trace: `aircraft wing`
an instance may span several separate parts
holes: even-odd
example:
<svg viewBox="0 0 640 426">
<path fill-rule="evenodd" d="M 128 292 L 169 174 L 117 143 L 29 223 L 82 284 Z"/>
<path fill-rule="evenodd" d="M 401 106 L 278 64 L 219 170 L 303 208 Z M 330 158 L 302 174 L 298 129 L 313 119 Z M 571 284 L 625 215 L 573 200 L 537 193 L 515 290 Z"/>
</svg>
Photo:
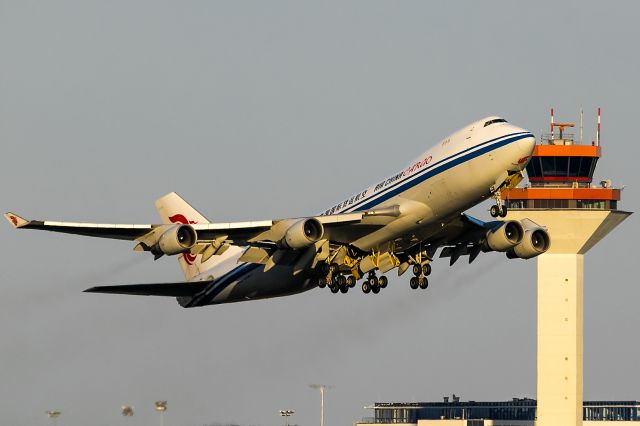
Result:
<svg viewBox="0 0 640 426">
<path fill-rule="evenodd" d="M 331 234 L 331 229 L 361 222 L 366 215 L 385 215 L 394 214 L 395 210 L 390 212 L 384 211 L 373 211 L 317 216 L 302 218 L 224 223 L 160 224 L 117 224 L 66 222 L 42 220 L 29 220 L 11 212 L 5 213 L 5 218 L 17 229 L 33 229 L 95 237 L 136 241 L 140 242 L 135 250 L 153 251 L 152 247 L 158 243 L 163 234 L 170 232 L 179 232 L 179 228 L 186 226 L 194 231 L 182 231 L 189 233 L 191 244 L 194 248 L 193 252 L 200 253 L 209 245 L 215 244 L 218 249 L 222 244 L 241 245 L 253 245 L 257 246 L 273 244 L 282 241 L 293 226 L 297 224 L 303 225 L 310 221 L 314 224 L 318 224 L 325 234 Z M 166 252 L 162 254 L 178 254 Z"/>
</svg>

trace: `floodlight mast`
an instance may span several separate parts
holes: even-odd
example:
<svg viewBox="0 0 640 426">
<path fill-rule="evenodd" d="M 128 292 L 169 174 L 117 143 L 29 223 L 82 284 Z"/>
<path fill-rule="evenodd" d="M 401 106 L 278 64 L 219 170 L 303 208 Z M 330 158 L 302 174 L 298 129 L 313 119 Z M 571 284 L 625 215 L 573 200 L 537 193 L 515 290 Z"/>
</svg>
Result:
<svg viewBox="0 0 640 426">
<path fill-rule="evenodd" d="M 280 410 L 279 412 L 280 416 L 284 418 L 285 422 L 285 426 L 289 426 L 289 420 L 288 418 L 296 412 L 292 410 Z"/>
<path fill-rule="evenodd" d="M 161 426 L 164 426 L 164 414 L 167 409 L 167 401 L 156 401 L 155 404 L 155 410 L 159 412 L 160 414 L 160 422 Z"/>
<path fill-rule="evenodd" d="M 56 410 L 50 410 L 46 412 L 48 417 L 52 420 L 53 425 L 56 426 L 57 424 L 57 418 L 60 416 L 61 412 L 62 411 Z"/>
<path fill-rule="evenodd" d="M 309 387 L 314 389 L 318 389 L 320 390 L 321 400 L 321 411 L 320 422 L 320 426 L 324 426 L 324 390 L 327 389 L 332 388 L 334 387 L 330 385 L 316 384 L 310 384 Z"/>
</svg>

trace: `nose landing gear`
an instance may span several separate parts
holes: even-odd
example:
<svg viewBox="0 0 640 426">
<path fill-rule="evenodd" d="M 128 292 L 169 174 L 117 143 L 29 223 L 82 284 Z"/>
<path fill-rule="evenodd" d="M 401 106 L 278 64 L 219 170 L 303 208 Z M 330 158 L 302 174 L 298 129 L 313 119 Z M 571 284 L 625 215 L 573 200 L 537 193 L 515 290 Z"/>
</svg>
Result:
<svg viewBox="0 0 640 426">
<path fill-rule="evenodd" d="M 492 194 L 492 198 L 496 201 L 496 204 L 490 207 L 490 215 L 495 218 L 499 217 L 504 218 L 507 214 L 507 208 L 504 204 L 501 197 L 501 192 L 498 190 Z"/>
</svg>

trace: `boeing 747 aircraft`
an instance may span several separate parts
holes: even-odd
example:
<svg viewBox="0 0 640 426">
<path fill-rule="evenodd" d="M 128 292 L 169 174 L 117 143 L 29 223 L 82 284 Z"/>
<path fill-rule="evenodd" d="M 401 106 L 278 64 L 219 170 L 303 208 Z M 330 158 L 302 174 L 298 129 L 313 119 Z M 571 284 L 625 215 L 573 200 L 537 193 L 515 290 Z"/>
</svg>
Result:
<svg viewBox="0 0 640 426">
<path fill-rule="evenodd" d="M 517 221 L 496 220 L 484 222 L 463 213 L 464 211 L 490 197 L 496 199 L 490 213 L 494 218 L 506 216 L 506 207 L 501 203 L 500 190 L 517 185 L 531 156 L 536 141 L 533 135 L 499 117 L 489 117 L 469 125 L 447 137 L 419 156 L 404 169 L 349 197 L 315 216 L 233 223 L 213 223 L 173 192 L 155 202 L 163 224 L 104 224 L 27 220 L 11 212 L 4 215 L 18 229 L 35 229 L 97 237 L 137 241 L 134 250 L 150 252 L 156 259 L 164 255 L 177 256 L 185 276 L 185 282 L 90 287 L 87 292 L 176 297 L 182 307 L 192 307 L 292 295 L 318 287 L 327 287 L 334 293 L 346 293 L 360 281 L 363 293 L 377 293 L 389 283 L 385 273 L 395 269 L 401 275 L 411 268 L 410 286 L 414 289 L 428 287 L 428 276 L 437 250 L 441 248 L 440 257 L 449 257 L 451 266 L 462 256 L 467 256 L 470 263 L 482 252 L 505 252 L 508 258 L 532 258 L 548 250 L 551 241 L 545 228 L 529 220 Z"/>
</svg>

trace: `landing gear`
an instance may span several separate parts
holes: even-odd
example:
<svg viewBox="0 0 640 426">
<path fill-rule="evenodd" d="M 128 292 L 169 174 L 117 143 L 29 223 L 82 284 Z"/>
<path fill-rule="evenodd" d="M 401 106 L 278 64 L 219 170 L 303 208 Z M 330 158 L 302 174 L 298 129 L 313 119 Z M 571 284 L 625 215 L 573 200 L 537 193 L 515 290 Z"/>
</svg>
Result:
<svg viewBox="0 0 640 426">
<path fill-rule="evenodd" d="M 351 288 L 355 287 L 356 284 L 356 280 L 354 276 L 348 276 L 346 279 L 346 283 L 349 288 Z"/>
<path fill-rule="evenodd" d="M 342 286 L 338 289 L 340 289 L 340 292 L 344 294 L 348 292 L 349 288 L 348 286 Z"/>
<path fill-rule="evenodd" d="M 421 289 L 427 289 L 428 287 L 428 279 L 425 277 L 419 277 L 418 280 L 418 284 Z"/>
<path fill-rule="evenodd" d="M 432 268 L 429 263 L 425 263 L 421 265 L 419 264 L 414 264 L 412 270 L 415 276 L 410 279 L 410 286 L 413 290 L 419 288 L 424 289 L 428 288 L 428 281 L 427 276 L 431 274 Z"/>
<path fill-rule="evenodd" d="M 417 277 L 418 276 L 422 273 L 422 269 L 421 265 L 417 264 L 414 264 L 412 269 L 413 275 Z"/>
<path fill-rule="evenodd" d="M 333 285 L 330 288 L 331 292 L 335 294 L 336 293 L 338 293 L 339 289 L 337 286 Z"/>
<path fill-rule="evenodd" d="M 375 294 L 378 294 L 382 288 L 386 288 L 388 284 L 388 280 L 386 276 L 380 276 L 380 278 L 376 277 L 375 272 L 371 271 L 365 279 L 362 285 L 362 290 L 365 294 L 371 292 Z"/>
<path fill-rule="evenodd" d="M 496 202 L 496 204 L 490 207 L 490 215 L 495 218 L 500 217 L 504 218 L 507 214 L 507 207 L 503 204 L 501 196 L 501 192 L 498 190 L 493 193 L 492 196 Z"/>
<path fill-rule="evenodd" d="M 410 280 L 410 287 L 413 289 L 417 289 L 419 285 L 419 282 L 417 277 L 412 277 Z"/>
<path fill-rule="evenodd" d="M 430 264 L 423 264 L 422 267 L 422 274 L 425 276 L 427 276 L 431 274 L 432 268 Z"/>
<path fill-rule="evenodd" d="M 386 276 L 385 277 L 384 275 L 379 278 L 379 287 L 382 288 L 386 288 L 388 284 L 388 280 Z"/>
</svg>

